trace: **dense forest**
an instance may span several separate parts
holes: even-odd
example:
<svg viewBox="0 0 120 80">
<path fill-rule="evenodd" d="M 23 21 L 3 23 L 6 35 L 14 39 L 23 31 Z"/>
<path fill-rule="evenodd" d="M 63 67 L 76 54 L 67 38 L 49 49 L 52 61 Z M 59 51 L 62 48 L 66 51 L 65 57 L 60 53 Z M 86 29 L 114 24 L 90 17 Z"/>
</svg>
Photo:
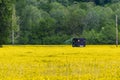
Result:
<svg viewBox="0 0 120 80">
<path fill-rule="evenodd" d="M 12 26 L 11 22 L 12 24 L 12 17 L 11 19 L 12 15 L 12 6 L 13 2 L 9 0 L 0 0 L 0 46 L 1 48 L 2 44 L 8 44 L 10 41 L 10 37 L 9 39 L 10 34 L 11 30 L 10 32 Z"/>
<path fill-rule="evenodd" d="M 11 23 L 11 27 L 8 32 L 10 32 L 9 37 L 7 40 L 7 44 L 55 44 L 70 44 L 73 37 L 82 37 L 86 38 L 87 42 L 87 44 L 115 44 L 115 39 L 116 41 L 115 34 L 115 15 L 118 15 L 118 25 L 120 25 L 120 0 L 16 0 L 11 4 L 12 8 L 12 22 L 8 24 L 10 25 Z M 120 27 L 119 29 L 119 35 L 120 33 Z M 120 43 L 120 38 L 119 41 Z"/>
</svg>

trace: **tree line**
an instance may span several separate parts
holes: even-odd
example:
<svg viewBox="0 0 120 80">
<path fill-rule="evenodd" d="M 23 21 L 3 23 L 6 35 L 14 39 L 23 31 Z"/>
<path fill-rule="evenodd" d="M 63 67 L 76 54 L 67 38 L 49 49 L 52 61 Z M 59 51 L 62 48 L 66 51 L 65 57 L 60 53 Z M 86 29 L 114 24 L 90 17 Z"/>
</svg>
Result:
<svg viewBox="0 0 120 80">
<path fill-rule="evenodd" d="M 72 38 L 77 37 L 82 37 L 86 38 L 87 42 L 87 44 L 115 44 L 115 15 L 118 15 L 118 25 L 120 24 L 119 19 L 120 21 L 120 0 L 17 0 L 11 3 L 9 2 L 8 6 L 9 6 L 13 7 L 7 11 L 6 15 L 11 17 L 12 18 L 6 17 L 9 18 L 7 25 L 7 27 L 5 23 L 7 22 L 4 22 L 0 23 L 0 25 L 5 24 L 2 26 L 0 26 L 1 28 L 2 29 L 4 25 L 5 30 L 0 30 L 5 32 L 3 32 L 3 34 L 0 34 L 1 36 L 6 35 L 8 36 L 6 38 L 2 38 L 0 39 L 4 39 L 2 43 L 9 44 L 55 44 L 71 44 L 71 42 Z M 2 17 L 1 19 L 0 17 L 1 21 L 3 21 Z M 5 0 L 8 1 L 10 0 Z M 8 11 L 10 10 L 11 12 Z M 120 43 L 120 38 L 119 41 Z"/>
<path fill-rule="evenodd" d="M 9 37 L 10 31 L 12 24 L 11 26 L 12 18 L 11 20 L 12 12 L 12 8 L 11 4 L 12 6 L 12 1 L 8 0 L 0 0 L 0 46 L 2 46 L 2 44 L 6 44 L 9 43 Z"/>
</svg>

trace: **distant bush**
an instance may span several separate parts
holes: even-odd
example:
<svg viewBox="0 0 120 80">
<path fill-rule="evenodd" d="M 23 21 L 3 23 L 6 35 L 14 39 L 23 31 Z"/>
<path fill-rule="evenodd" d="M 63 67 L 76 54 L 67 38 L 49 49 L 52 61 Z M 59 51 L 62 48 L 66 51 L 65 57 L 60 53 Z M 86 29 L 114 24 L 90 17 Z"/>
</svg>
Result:
<svg viewBox="0 0 120 80">
<path fill-rule="evenodd" d="M 43 39 L 43 44 L 64 44 L 64 42 L 70 38 L 68 35 L 54 35 L 52 36 L 48 36 L 44 38 Z"/>
</svg>

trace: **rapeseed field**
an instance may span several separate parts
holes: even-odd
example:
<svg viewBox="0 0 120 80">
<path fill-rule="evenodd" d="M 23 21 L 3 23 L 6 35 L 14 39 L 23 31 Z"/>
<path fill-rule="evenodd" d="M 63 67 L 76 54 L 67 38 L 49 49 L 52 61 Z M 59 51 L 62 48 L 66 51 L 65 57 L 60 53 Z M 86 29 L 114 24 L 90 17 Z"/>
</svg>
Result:
<svg viewBox="0 0 120 80">
<path fill-rule="evenodd" d="M 91 45 L 84 47 L 72 47 L 69 45 L 42 45 L 44 46 L 38 45 L 29 45 L 25 46 L 21 45 L 22 46 L 3 46 L 3 48 L 0 48 L 0 80 L 120 80 L 120 47 L 116 47 L 113 45 Z"/>
</svg>

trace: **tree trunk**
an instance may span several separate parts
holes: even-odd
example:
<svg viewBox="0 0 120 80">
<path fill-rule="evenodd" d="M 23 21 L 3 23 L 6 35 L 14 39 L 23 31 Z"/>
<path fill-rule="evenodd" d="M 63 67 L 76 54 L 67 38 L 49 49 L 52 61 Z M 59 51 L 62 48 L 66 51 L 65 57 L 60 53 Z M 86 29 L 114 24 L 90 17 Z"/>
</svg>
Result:
<svg viewBox="0 0 120 80">
<path fill-rule="evenodd" d="M 118 18 L 116 14 L 116 47 L 118 47 Z"/>
<path fill-rule="evenodd" d="M 15 41 L 14 43 L 15 39 L 14 34 L 14 30 L 12 30 L 12 43 L 14 46 Z"/>
</svg>

